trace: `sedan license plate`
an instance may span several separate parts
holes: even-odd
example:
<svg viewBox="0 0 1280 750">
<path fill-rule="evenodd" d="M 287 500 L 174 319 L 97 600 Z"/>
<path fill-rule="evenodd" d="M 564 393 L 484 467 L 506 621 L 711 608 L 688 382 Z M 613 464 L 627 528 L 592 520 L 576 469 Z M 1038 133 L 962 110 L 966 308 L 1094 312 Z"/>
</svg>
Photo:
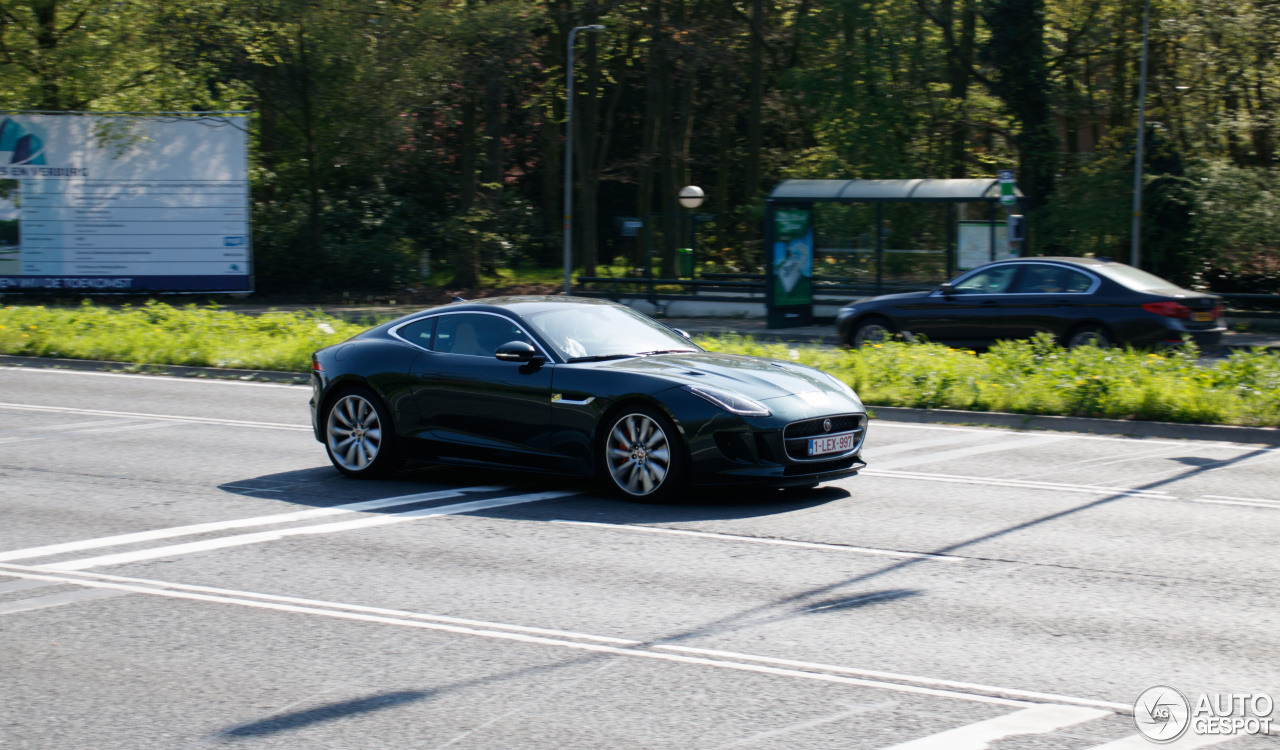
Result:
<svg viewBox="0 0 1280 750">
<path fill-rule="evenodd" d="M 1213 312 L 1194 312 L 1192 316 L 1192 320 L 1198 322 L 1209 322 L 1213 320 Z"/>
<path fill-rule="evenodd" d="M 809 439 L 809 455 L 813 456 L 834 453 L 846 452 L 853 449 L 855 442 L 855 433 L 850 432 L 813 438 Z"/>
</svg>

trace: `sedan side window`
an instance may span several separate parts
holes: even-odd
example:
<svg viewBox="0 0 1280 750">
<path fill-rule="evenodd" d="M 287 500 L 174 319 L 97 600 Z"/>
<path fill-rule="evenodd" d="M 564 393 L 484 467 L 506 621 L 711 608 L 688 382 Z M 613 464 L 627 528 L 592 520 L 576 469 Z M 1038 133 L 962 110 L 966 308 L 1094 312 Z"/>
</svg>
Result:
<svg viewBox="0 0 1280 750">
<path fill-rule="evenodd" d="M 1087 275 L 1074 270 L 1058 266 L 1027 264 L 1015 288 L 1016 293 L 1036 294 L 1051 293 L 1086 293 L 1093 284 Z"/>
<path fill-rule="evenodd" d="M 1008 291 L 1010 284 L 1017 270 L 1016 266 L 1006 265 L 983 270 L 968 277 L 954 286 L 954 292 L 961 294 L 984 294 L 1003 293 Z"/>
<path fill-rule="evenodd" d="M 515 323 L 501 316 L 467 313 L 440 315 L 433 348 L 437 351 L 474 356 L 492 357 L 498 347 L 511 341 L 534 343 Z"/>
</svg>

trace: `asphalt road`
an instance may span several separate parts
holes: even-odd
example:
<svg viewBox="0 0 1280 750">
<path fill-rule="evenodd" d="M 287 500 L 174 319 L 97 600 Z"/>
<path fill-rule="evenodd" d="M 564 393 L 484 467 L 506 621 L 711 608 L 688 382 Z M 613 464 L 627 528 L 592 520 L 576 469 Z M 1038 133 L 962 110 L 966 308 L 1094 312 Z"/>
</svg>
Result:
<svg viewBox="0 0 1280 750">
<path fill-rule="evenodd" d="M 308 429 L 306 387 L 0 367 L 0 748 L 914 748 L 1147 748 L 1130 714 L 1138 694 L 1155 685 L 1175 686 L 1195 704 L 1201 694 L 1280 694 L 1280 554 L 1280 448 L 1219 442 L 1124 438 L 874 422 L 863 475 L 811 491 L 695 492 L 680 506 L 620 503 L 591 482 L 421 466 L 379 483 L 341 479 Z M 1274 736 L 1189 734 L 1172 747 L 1274 748 Z"/>
</svg>

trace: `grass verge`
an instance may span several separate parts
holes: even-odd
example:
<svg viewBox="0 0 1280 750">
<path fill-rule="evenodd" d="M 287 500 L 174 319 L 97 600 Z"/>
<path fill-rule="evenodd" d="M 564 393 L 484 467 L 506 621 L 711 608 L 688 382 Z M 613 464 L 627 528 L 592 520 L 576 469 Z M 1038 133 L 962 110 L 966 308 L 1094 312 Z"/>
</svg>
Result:
<svg viewBox="0 0 1280 750">
<path fill-rule="evenodd" d="M 709 350 L 790 360 L 817 367 L 850 383 L 867 405 L 931 408 L 1250 426 L 1280 426 L 1280 353 L 1242 350 L 1212 364 L 1198 363 L 1194 347 L 1162 353 L 1091 348 L 1063 350 L 1047 336 L 1029 341 L 999 343 L 983 355 L 934 344 L 893 342 L 854 351 L 759 342 L 747 336 L 726 335 L 699 339 Z M 139 307 L 111 308 L 85 303 L 77 308 L 7 307 L 0 309 L 0 354 L 103 360 L 145 364 L 198 366 L 306 372 L 311 351 L 349 338 L 370 325 L 349 323 L 320 312 L 273 312 L 252 316 L 192 305 L 179 308 L 153 301 Z"/>
</svg>

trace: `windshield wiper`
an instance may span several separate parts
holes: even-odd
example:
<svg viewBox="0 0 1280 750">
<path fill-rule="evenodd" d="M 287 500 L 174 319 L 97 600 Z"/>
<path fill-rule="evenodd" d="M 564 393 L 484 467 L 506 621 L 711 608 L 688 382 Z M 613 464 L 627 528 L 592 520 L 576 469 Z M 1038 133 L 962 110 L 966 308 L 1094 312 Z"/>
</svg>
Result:
<svg viewBox="0 0 1280 750">
<path fill-rule="evenodd" d="M 566 361 L 570 363 L 579 362 L 584 362 L 605 361 L 609 360 L 635 357 L 640 355 L 629 353 L 616 353 L 614 354 L 609 354 L 575 357 L 570 358 Z"/>
<path fill-rule="evenodd" d="M 646 356 L 676 353 L 690 353 L 698 350 L 693 349 L 684 348 L 680 349 L 676 349 L 656 350 L 637 353 L 637 356 Z"/>
</svg>

